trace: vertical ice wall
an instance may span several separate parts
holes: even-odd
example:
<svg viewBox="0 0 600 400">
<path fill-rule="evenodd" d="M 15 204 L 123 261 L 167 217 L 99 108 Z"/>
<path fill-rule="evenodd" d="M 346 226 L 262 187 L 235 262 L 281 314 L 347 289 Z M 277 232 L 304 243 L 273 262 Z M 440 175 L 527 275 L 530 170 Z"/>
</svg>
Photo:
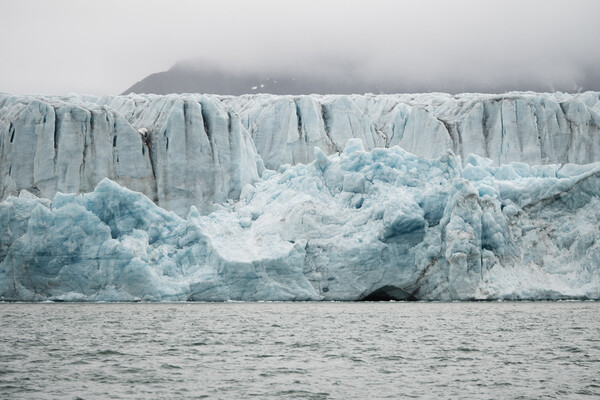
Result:
<svg viewBox="0 0 600 400">
<path fill-rule="evenodd" d="M 205 97 L 163 96 L 159 98 L 95 98 L 80 96 L 66 98 L 1 96 L 0 101 L 0 196 L 4 198 L 23 189 L 46 198 L 52 198 L 56 192 L 71 193 L 90 192 L 106 176 L 133 190 L 142 192 L 162 207 L 184 216 L 193 205 L 203 212 L 210 212 L 213 202 L 222 202 L 238 196 L 243 186 L 258 179 L 262 165 L 251 140 L 235 113 L 225 110 L 219 101 Z"/>
<path fill-rule="evenodd" d="M 530 164 L 585 163 L 600 161 L 600 102 L 598 93 L 568 94 L 542 94 L 526 92 L 497 95 L 469 94 L 340 95 L 276 96 L 265 94 L 234 97 L 196 94 L 172 95 L 138 95 L 97 97 L 81 95 L 62 97 L 0 95 L 0 200 L 23 189 L 49 199 L 58 191 L 69 193 L 90 192 L 103 177 L 108 177 L 131 189 L 142 192 L 159 205 L 184 216 L 193 204 L 203 213 L 211 211 L 212 205 L 239 196 L 242 187 L 259 179 L 263 166 L 275 170 L 284 164 L 306 163 L 313 160 L 315 146 L 327 154 L 340 152 L 351 138 L 360 138 L 366 149 L 399 145 L 408 151 L 427 158 L 439 156 L 450 150 L 466 159 L 468 153 L 490 158 L 496 165 L 516 161 Z"/>
</svg>

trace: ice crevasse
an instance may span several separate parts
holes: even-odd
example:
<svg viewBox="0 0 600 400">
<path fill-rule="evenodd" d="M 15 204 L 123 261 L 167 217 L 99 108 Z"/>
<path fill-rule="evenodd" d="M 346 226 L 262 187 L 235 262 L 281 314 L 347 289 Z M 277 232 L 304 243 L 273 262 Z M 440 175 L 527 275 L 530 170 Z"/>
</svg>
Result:
<svg viewBox="0 0 600 400">
<path fill-rule="evenodd" d="M 498 165 L 492 160 L 471 154 L 462 160 L 450 151 L 428 160 L 397 147 L 365 149 L 363 139 L 349 138 L 342 153 L 327 155 L 317 146 L 308 164 L 284 165 L 277 171 L 263 169 L 261 177 L 240 187 L 239 199 L 226 201 L 205 216 L 192 204 L 185 218 L 154 203 L 149 197 L 105 178 L 90 193 L 55 194 L 51 200 L 38 197 L 24 190 L 0 203 L 0 300 L 127 301 L 136 300 L 163 301 L 420 299 L 427 300 L 600 298 L 600 163 L 531 166 L 520 162 Z"/>
</svg>

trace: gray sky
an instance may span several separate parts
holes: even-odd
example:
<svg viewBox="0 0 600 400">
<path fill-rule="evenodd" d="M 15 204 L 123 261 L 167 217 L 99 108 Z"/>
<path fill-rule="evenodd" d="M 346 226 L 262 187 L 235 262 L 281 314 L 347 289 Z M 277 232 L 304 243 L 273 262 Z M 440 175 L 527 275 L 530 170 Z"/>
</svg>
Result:
<svg viewBox="0 0 600 400">
<path fill-rule="evenodd" d="M 600 0 L 469 0 L 454 1 L 332 0 L 264 0 L 260 1 L 224 0 L 217 1 L 167 0 L 0 0 L 0 51 L 0 91 L 17 94 L 38 93 L 62 94 L 72 92 L 99 94 L 117 94 L 149 74 L 168 69 L 179 60 L 205 59 L 232 71 L 284 71 L 304 73 L 316 70 L 335 73 L 342 68 L 365 80 L 403 80 L 432 91 L 449 86 L 473 90 L 480 86 L 496 86 L 541 84 L 576 91 L 579 85 L 600 90 Z"/>
</svg>

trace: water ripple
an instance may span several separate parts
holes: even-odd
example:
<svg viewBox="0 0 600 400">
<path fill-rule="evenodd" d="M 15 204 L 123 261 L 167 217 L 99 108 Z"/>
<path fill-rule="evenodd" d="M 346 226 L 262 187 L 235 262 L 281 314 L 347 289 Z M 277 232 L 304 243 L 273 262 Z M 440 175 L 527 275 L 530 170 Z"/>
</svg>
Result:
<svg viewBox="0 0 600 400">
<path fill-rule="evenodd" d="M 600 317 L 600 303 L 583 302 L 503 303 L 339 303 L 133 304 L 0 304 L 0 398 L 249 398 L 271 399 L 458 398 L 597 398 L 600 394 Z"/>
</svg>

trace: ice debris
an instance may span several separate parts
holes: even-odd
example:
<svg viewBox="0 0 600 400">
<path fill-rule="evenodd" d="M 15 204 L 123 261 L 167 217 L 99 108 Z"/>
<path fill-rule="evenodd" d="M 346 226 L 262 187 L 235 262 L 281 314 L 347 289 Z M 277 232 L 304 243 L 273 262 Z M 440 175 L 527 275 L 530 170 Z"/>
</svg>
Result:
<svg viewBox="0 0 600 400">
<path fill-rule="evenodd" d="M 398 147 L 363 150 L 362 144 L 351 139 L 343 153 L 327 156 L 317 149 L 315 161 L 263 174 L 263 179 L 241 187 L 239 200 L 224 203 L 218 210 L 204 216 L 192 205 L 185 219 L 153 203 L 146 195 L 129 190 L 108 179 L 102 179 L 93 192 L 78 195 L 57 193 L 52 201 L 25 194 L 0 202 L 0 300 L 46 301 L 161 301 L 422 299 L 427 300 L 600 298 L 600 165 L 530 167 L 519 163 L 496 166 L 490 160 L 470 155 L 464 166 L 450 151 L 435 159 L 422 159 Z"/>
</svg>

